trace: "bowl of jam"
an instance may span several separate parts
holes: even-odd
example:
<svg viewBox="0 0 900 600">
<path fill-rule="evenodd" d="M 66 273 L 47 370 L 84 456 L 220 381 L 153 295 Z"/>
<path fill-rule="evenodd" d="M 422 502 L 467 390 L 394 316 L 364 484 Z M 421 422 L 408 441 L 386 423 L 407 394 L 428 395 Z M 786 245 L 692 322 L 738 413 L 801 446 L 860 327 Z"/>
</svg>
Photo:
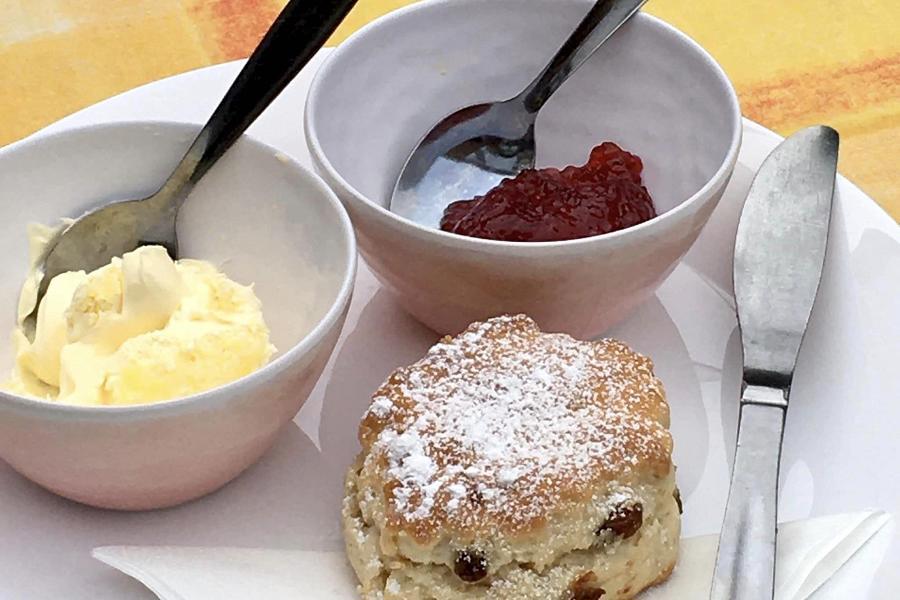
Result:
<svg viewBox="0 0 900 600">
<path fill-rule="evenodd" d="M 410 150 L 436 122 L 463 106 L 512 97 L 529 83 L 593 4 L 592 0 L 424 0 L 374 21 L 334 50 L 315 77 L 306 106 L 305 131 L 315 166 L 347 208 L 357 233 L 359 249 L 373 273 L 409 313 L 439 333 L 457 333 L 471 321 L 505 313 L 527 312 L 545 329 L 592 337 L 618 322 L 652 294 L 691 247 L 724 192 L 737 160 L 742 128 L 738 99 L 724 71 L 696 42 L 666 23 L 643 12 L 629 21 L 569 79 L 540 112 L 536 125 L 537 165 L 477 197 L 462 195 L 446 208 L 439 228 L 425 227 L 388 210 L 393 186 Z"/>
</svg>

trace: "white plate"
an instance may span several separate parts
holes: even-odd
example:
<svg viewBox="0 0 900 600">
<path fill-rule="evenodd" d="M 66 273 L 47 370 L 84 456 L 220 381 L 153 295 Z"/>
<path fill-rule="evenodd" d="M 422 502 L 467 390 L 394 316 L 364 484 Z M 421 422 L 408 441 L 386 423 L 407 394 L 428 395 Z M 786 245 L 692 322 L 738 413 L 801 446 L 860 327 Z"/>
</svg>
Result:
<svg viewBox="0 0 900 600">
<path fill-rule="evenodd" d="M 355 426 L 370 394 L 392 369 L 420 358 L 436 336 L 400 311 L 362 265 L 346 328 L 332 361 L 312 397 L 271 453 L 257 466 L 218 493 L 174 510 L 135 514 L 98 511 L 57 498 L 22 479 L 4 465 L 0 469 L 0 598 L 112 599 L 153 597 L 136 583 L 89 558 L 91 547 L 110 544 L 221 545 L 280 548 L 339 549 L 338 515 L 343 471 L 356 451 Z M 797 371 L 785 439 L 781 495 L 781 519 L 788 520 L 875 507 L 900 512 L 900 480 L 896 475 L 900 458 L 900 381 L 897 358 L 900 354 L 900 228 L 854 185 L 841 178 L 822 290 Z M 737 215 L 753 172 L 780 138 L 758 125 L 746 121 L 743 151 L 730 188 L 696 246 L 657 294 L 628 321 L 611 332 L 653 358 L 671 399 L 679 483 L 685 503 L 684 534 L 712 533 L 719 527 L 726 497 L 739 391 L 739 346 L 730 288 L 731 251 Z M 203 122 L 240 68 L 237 62 L 199 70 L 143 86 L 72 115 L 44 131 L 91 123 L 139 118 Z M 252 134 L 309 165 L 301 128 L 304 95 L 321 54 L 250 130 Z M 815 598 L 896 598 L 900 579 L 900 541 L 893 530 L 871 543 L 854 559 L 863 572 L 875 573 L 869 592 L 856 583 L 851 596 L 839 576 Z"/>
</svg>

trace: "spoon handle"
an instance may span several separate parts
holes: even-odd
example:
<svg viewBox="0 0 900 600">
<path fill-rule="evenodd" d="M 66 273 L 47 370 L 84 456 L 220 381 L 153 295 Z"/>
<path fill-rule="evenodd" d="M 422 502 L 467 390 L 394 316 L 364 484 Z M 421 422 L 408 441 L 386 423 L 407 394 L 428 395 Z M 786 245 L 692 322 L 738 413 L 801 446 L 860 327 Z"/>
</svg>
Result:
<svg viewBox="0 0 900 600">
<path fill-rule="evenodd" d="M 231 146 L 280 93 L 322 46 L 358 0 L 291 0 L 281 12 L 254 51 L 178 166 L 157 195 L 166 197 L 160 199 L 177 206 L 186 196 L 192 187 Z"/>
<path fill-rule="evenodd" d="M 569 76 L 576 70 L 623 24 L 638 11 L 647 0 L 598 0 L 588 13 L 545 68 L 538 76 L 518 97 L 528 113 L 536 114 Z"/>
</svg>

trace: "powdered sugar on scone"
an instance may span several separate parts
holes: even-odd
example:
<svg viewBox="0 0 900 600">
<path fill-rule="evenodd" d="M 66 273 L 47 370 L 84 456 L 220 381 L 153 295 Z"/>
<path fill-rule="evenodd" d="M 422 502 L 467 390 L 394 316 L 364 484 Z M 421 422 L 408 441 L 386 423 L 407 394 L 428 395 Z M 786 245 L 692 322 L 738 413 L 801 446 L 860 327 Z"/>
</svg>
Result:
<svg viewBox="0 0 900 600">
<path fill-rule="evenodd" d="M 667 408 L 660 383 L 653 374 L 651 362 L 615 340 L 583 342 L 562 334 L 542 334 L 532 319 L 521 315 L 500 317 L 474 324 L 456 338 L 445 338 L 420 361 L 393 374 L 377 393 L 360 429 L 366 460 L 381 469 L 389 522 L 421 539 L 438 527 L 464 532 L 493 530 L 511 532 L 527 528 L 544 517 L 597 492 L 597 482 L 628 481 L 633 467 L 658 469 L 661 477 L 669 473 L 671 450 Z M 616 497 L 627 497 L 627 486 L 606 491 Z"/>
</svg>

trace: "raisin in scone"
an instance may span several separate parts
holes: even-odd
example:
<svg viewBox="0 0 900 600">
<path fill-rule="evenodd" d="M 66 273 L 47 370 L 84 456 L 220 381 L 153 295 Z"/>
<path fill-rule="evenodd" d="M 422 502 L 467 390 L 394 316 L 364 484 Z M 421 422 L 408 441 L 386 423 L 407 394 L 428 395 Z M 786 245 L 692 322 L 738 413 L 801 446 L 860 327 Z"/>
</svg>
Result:
<svg viewBox="0 0 900 600">
<path fill-rule="evenodd" d="M 676 563 L 680 524 L 668 408 L 661 383 L 653 374 L 651 361 L 617 341 L 582 342 L 562 334 L 543 334 L 532 320 L 520 314 L 473 324 L 456 338 L 446 337 L 414 365 L 397 370 L 376 393 L 359 429 L 363 451 L 347 476 L 343 520 L 348 556 L 359 580 L 363 600 L 624 600 L 667 578 Z"/>
</svg>

